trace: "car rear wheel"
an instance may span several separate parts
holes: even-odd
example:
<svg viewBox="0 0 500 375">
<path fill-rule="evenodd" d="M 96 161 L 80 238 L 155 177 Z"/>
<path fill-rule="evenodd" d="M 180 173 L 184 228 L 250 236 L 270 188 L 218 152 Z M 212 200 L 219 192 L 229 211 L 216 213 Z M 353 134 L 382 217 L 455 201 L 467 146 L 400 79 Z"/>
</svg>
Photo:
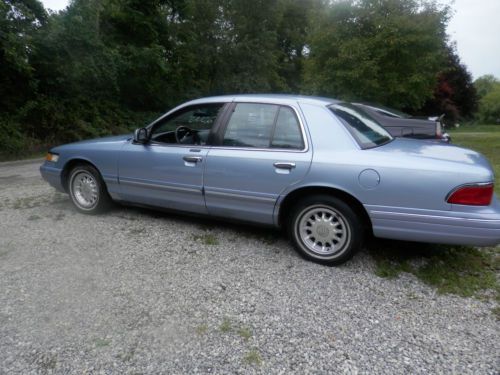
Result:
<svg viewBox="0 0 500 375">
<path fill-rule="evenodd" d="M 91 214 L 101 213 L 110 207 L 111 203 L 111 199 L 107 191 L 104 183 L 98 171 L 93 166 L 87 165 L 79 165 L 72 169 L 69 175 L 68 187 L 71 199 L 76 208 L 82 213 Z"/>
<path fill-rule="evenodd" d="M 289 234 L 295 247 L 304 258 L 319 263 L 329 265 L 338 265 L 348 260 L 362 247 L 364 230 L 361 221 L 355 211 L 344 202 L 337 198 L 326 195 L 316 195 L 305 199 L 295 206 L 292 212 L 288 227 Z"/>
</svg>

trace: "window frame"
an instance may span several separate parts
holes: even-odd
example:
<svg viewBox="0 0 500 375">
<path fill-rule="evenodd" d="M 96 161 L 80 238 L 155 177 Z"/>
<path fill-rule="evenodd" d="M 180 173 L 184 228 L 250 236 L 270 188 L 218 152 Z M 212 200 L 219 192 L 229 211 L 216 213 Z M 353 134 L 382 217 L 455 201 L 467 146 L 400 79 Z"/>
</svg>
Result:
<svg viewBox="0 0 500 375">
<path fill-rule="evenodd" d="M 336 119 L 348 132 L 361 150 L 364 150 L 376 148 L 382 146 L 391 142 L 395 139 L 385 127 L 371 115 L 366 111 L 359 107 L 347 102 L 339 102 L 337 103 L 332 103 L 326 107 L 328 110 Z M 389 136 L 388 141 L 378 144 L 377 144 L 372 141 L 371 144 L 367 144 L 361 140 L 351 125 L 341 118 L 338 114 L 334 112 L 334 107 L 337 105 L 345 105 L 347 108 L 351 107 L 355 107 L 354 110 L 359 112 L 367 117 L 372 121 L 383 129 Z"/>
<path fill-rule="evenodd" d="M 304 125 L 301 117 L 297 109 L 290 105 L 273 102 L 246 101 L 238 102 L 233 101 L 227 109 L 223 116 L 219 130 L 215 138 L 215 142 L 212 147 L 215 147 L 219 149 L 232 149 L 254 151 L 288 152 L 303 153 L 309 151 L 309 144 Z M 223 144 L 224 136 L 227 130 L 230 120 L 235 109 L 238 104 L 267 105 L 273 105 L 278 107 L 272 126 L 269 147 L 264 148 L 260 147 L 228 146 Z M 283 148 L 271 147 L 275 132 L 281 107 L 285 107 L 291 109 L 298 123 L 303 145 L 302 149 Z"/>
<path fill-rule="evenodd" d="M 179 147 L 200 148 L 209 148 L 214 144 L 223 119 L 224 119 L 229 107 L 230 107 L 231 103 L 225 102 L 206 102 L 204 103 L 200 103 L 188 105 L 182 107 L 157 119 L 146 127 L 149 139 L 148 145 L 155 146 Z M 213 105 L 221 105 L 221 109 L 210 130 L 207 141 L 205 145 L 171 143 L 168 143 L 155 141 L 151 139 L 153 132 L 157 127 L 174 118 L 196 108 L 207 106 L 211 106 Z"/>
</svg>

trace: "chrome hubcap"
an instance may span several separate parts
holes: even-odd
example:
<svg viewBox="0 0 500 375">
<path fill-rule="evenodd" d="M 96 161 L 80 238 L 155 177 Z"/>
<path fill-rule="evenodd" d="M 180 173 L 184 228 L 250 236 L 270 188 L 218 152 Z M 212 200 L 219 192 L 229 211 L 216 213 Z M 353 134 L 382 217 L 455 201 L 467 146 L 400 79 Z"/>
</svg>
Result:
<svg viewBox="0 0 500 375">
<path fill-rule="evenodd" d="M 79 172 L 75 174 L 72 180 L 72 189 L 73 195 L 77 204 L 81 207 L 85 209 L 89 209 L 93 207 L 97 203 L 98 197 L 98 187 L 94 177 L 87 172 Z"/>
<path fill-rule="evenodd" d="M 298 224 L 298 230 L 300 238 L 306 247 L 314 253 L 322 256 L 326 256 L 336 254 L 344 250 L 349 241 L 350 234 L 349 229 L 343 216 L 334 209 L 322 206 L 308 207 L 301 215 Z"/>
</svg>

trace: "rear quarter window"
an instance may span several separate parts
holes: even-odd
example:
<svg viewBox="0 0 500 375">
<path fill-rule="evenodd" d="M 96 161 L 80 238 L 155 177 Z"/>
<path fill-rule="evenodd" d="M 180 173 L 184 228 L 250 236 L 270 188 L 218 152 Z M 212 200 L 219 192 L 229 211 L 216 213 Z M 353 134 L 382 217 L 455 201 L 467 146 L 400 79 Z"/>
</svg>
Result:
<svg viewBox="0 0 500 375">
<path fill-rule="evenodd" d="M 328 107 L 332 113 L 336 116 L 352 135 L 361 148 L 365 149 L 379 146 L 389 142 L 393 139 L 387 130 L 374 119 L 365 112 L 358 108 L 348 103 L 338 103 Z"/>
</svg>

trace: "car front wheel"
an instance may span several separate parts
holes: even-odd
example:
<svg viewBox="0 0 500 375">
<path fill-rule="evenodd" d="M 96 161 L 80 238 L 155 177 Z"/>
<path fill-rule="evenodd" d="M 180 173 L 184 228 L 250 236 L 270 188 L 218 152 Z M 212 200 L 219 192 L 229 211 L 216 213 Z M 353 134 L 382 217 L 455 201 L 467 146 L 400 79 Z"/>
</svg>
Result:
<svg viewBox="0 0 500 375">
<path fill-rule="evenodd" d="M 363 240 L 363 226 L 357 214 L 344 202 L 338 198 L 326 195 L 316 195 L 303 200 L 293 209 L 288 228 L 290 236 L 295 247 L 303 257 L 318 263 L 329 265 L 336 265 L 346 262 L 361 248 Z"/>
<path fill-rule="evenodd" d="M 111 200 L 99 172 L 93 167 L 89 165 L 79 165 L 72 169 L 69 176 L 68 186 L 71 199 L 76 208 L 81 212 L 89 214 L 96 214 L 104 211 L 110 206 Z"/>
</svg>

